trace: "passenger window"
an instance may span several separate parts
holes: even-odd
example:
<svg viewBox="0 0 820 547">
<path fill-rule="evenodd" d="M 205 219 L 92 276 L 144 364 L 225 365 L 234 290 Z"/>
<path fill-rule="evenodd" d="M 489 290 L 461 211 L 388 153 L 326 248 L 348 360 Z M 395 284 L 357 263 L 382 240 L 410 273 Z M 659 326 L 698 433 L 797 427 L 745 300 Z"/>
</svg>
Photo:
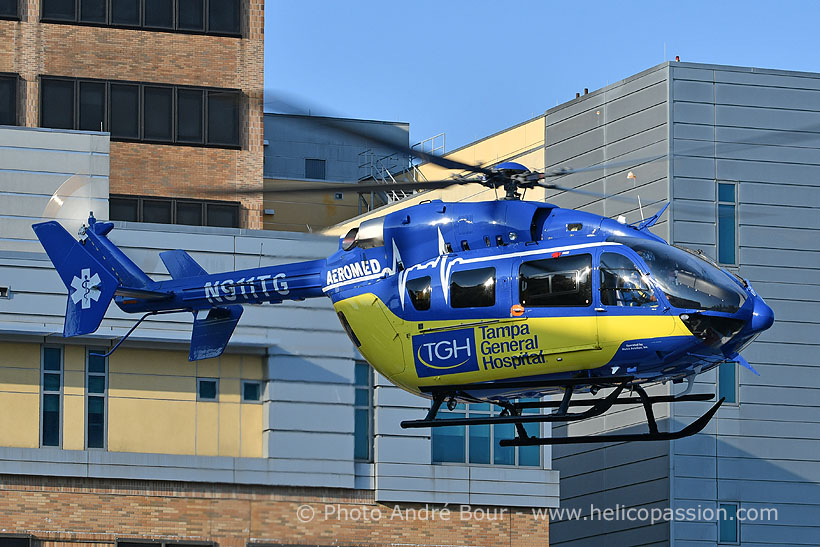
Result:
<svg viewBox="0 0 820 547">
<path fill-rule="evenodd" d="M 592 260 L 590 253 L 531 261 L 522 263 L 519 270 L 519 281 L 520 303 L 525 306 L 531 307 L 548 306 L 589 306 L 592 302 L 591 270 Z"/>
<path fill-rule="evenodd" d="M 418 278 L 407 280 L 406 287 L 412 303 L 415 309 L 421 311 L 430 309 L 431 297 L 431 277 L 426 276 Z"/>
<path fill-rule="evenodd" d="M 651 307 L 658 306 L 657 299 L 638 269 L 628 257 L 614 253 L 603 253 L 601 257 L 600 269 L 601 289 L 601 304 L 609 306 L 647 306 Z"/>
<path fill-rule="evenodd" d="M 495 302 L 495 289 L 496 281 L 494 267 L 454 272 L 450 277 L 450 292 L 451 304 L 452 308 L 486 307 L 493 306 Z"/>
</svg>

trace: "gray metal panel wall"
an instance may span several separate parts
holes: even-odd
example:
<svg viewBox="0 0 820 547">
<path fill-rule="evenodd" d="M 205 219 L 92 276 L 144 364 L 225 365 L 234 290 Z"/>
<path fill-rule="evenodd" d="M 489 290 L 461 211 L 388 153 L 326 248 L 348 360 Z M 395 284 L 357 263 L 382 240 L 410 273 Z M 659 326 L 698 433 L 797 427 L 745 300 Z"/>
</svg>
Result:
<svg viewBox="0 0 820 547">
<path fill-rule="evenodd" d="M 369 150 L 378 158 L 392 155 L 396 151 L 373 143 L 362 137 L 341 131 L 333 127 L 347 128 L 359 134 L 370 135 L 405 147 L 409 146 L 409 123 L 345 119 L 331 119 L 330 125 L 323 124 L 321 118 L 272 114 L 265 114 L 264 119 L 264 137 L 267 143 L 264 152 L 264 178 L 305 179 L 305 159 L 325 159 L 326 179 L 332 181 L 356 181 L 369 173 L 359 167 L 367 158 L 360 154 Z M 407 159 L 402 163 L 395 157 L 386 162 L 392 173 L 407 167 Z"/>
<path fill-rule="evenodd" d="M 820 126 L 820 74 L 677 63 L 671 67 L 673 109 L 674 201 L 688 206 L 674 211 L 674 242 L 697 247 L 714 257 L 716 252 L 715 198 L 717 181 L 738 182 L 739 230 L 739 271 L 775 311 L 776 324 L 743 352 L 760 376 L 738 367 L 740 404 L 724 406 L 702 435 L 672 442 L 674 466 L 672 490 L 676 505 L 714 507 L 717 501 L 739 502 L 742 508 L 777 508 L 778 522 L 742 522 L 740 528 L 742 545 L 817 545 L 820 529 L 815 516 L 820 513 L 820 388 L 818 359 L 820 324 Z M 713 545 L 716 541 L 716 523 L 674 523 L 673 545 Z M 674 415 L 677 422 L 686 422 L 709 405 L 705 403 L 676 407 Z M 714 392 L 717 388 L 713 371 L 698 377 L 698 390 Z"/>
<path fill-rule="evenodd" d="M 668 198 L 668 162 L 664 157 L 648 163 L 640 159 L 668 153 L 668 68 L 661 65 L 549 110 L 546 117 L 546 165 L 550 168 L 570 167 L 581 168 L 602 163 L 638 159 L 637 164 L 555 178 L 557 184 L 636 200 L 640 195 L 644 216 L 655 214 Z M 669 506 L 669 443 L 653 443 L 649 446 L 631 443 L 602 444 L 557 446 L 553 448 L 553 466 L 561 475 L 561 508 L 566 509 L 580 508 L 583 516 L 589 517 L 593 507 L 602 510 L 617 506 L 639 509 L 663 508 Z M 669 525 L 661 522 L 652 526 L 645 522 L 558 519 L 551 524 L 550 537 L 552 545 L 587 545 L 597 541 L 611 545 L 668 545 Z M 643 411 L 637 408 L 619 408 L 600 418 L 553 428 L 554 436 L 584 435 L 615 430 L 643 432 Z M 562 192 L 547 196 L 547 200 L 560 206 L 575 208 L 612 217 L 623 214 L 629 223 L 641 220 L 638 204 Z M 657 405 L 656 414 L 663 429 L 667 424 L 670 410 L 667 405 Z M 652 230 L 668 238 L 668 223 L 665 217 Z M 654 386 L 649 393 L 667 394 L 668 386 Z M 631 170 L 638 177 L 634 181 L 626 177 Z"/>
<path fill-rule="evenodd" d="M 108 219 L 109 137 L 107 133 L 15 127 L 0 127 L 0 250 L 37 251 L 41 249 L 31 229 L 31 224 L 42 220 L 47 212 L 64 222 L 74 234 L 92 209 L 99 219 Z M 49 200 L 54 195 L 62 201 Z"/>
<path fill-rule="evenodd" d="M 575 208 L 611 217 L 623 214 L 629 223 L 642 219 L 637 202 L 638 196 L 643 207 L 643 214 L 648 217 L 657 212 L 668 197 L 668 163 L 664 157 L 650 162 L 645 159 L 664 155 L 668 153 L 668 97 L 667 68 L 661 65 L 549 110 L 546 115 L 546 130 L 545 163 L 547 170 L 565 167 L 582 168 L 604 163 L 636 160 L 635 164 L 553 178 L 550 182 L 591 192 L 617 195 L 619 199 L 604 200 L 592 196 L 548 191 L 547 200 L 563 207 Z M 652 230 L 665 237 L 668 233 L 665 217 Z M 627 179 L 629 171 L 636 175 L 636 179 Z"/>
</svg>

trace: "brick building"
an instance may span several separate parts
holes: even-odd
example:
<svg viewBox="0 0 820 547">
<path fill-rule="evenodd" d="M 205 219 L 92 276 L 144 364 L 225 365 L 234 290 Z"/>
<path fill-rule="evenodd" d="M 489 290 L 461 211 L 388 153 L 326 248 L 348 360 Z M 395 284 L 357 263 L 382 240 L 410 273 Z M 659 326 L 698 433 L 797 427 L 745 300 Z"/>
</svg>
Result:
<svg viewBox="0 0 820 547">
<path fill-rule="evenodd" d="M 262 99 L 263 93 L 263 0 L 4 0 L 0 2 L 0 124 L 110 132 L 110 166 L 111 217 L 120 220 L 252 228 L 262 228 L 262 193 L 239 196 L 212 194 L 209 189 L 230 190 L 262 187 L 263 155 Z"/>
</svg>

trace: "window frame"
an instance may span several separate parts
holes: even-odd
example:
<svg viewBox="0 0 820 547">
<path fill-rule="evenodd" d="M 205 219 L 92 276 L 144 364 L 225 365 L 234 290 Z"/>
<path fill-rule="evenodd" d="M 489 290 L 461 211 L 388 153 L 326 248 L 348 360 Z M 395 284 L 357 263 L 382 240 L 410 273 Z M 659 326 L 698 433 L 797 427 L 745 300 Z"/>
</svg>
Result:
<svg viewBox="0 0 820 547">
<path fill-rule="evenodd" d="M 236 225 L 228 228 L 241 228 L 241 218 L 242 206 L 241 202 L 210 200 L 201 200 L 182 198 L 174 198 L 162 196 L 151 196 L 133 195 L 111 194 L 109 199 L 118 200 L 136 200 L 137 204 L 136 215 L 138 220 L 130 220 L 110 219 L 126 222 L 144 222 L 143 207 L 145 201 L 157 201 L 170 202 L 171 208 L 171 224 L 178 225 L 189 225 L 187 224 L 179 224 L 177 216 L 177 203 L 194 204 L 201 206 L 202 210 L 202 223 L 198 226 L 215 227 L 208 224 L 208 205 L 215 205 L 228 207 L 232 207 L 235 211 L 237 220 Z"/>
<path fill-rule="evenodd" d="M 16 15 L 0 14 L 0 20 L 4 20 L 19 21 L 21 20 L 21 0 L 15 0 L 16 4 Z"/>
<path fill-rule="evenodd" d="M 108 449 L 108 421 L 109 415 L 108 411 L 109 373 L 109 361 L 108 357 L 102 357 L 104 365 L 104 373 L 90 372 L 90 353 L 95 353 L 104 354 L 108 351 L 104 348 L 100 348 L 86 347 L 85 356 L 85 395 L 84 399 L 85 429 L 85 436 L 84 445 L 86 450 L 102 450 L 104 451 Z M 89 397 L 103 398 L 103 440 L 102 447 L 89 447 L 89 441 L 90 437 L 88 433 L 89 423 Z M 96 377 L 103 376 L 104 388 L 102 396 L 98 394 L 91 394 L 89 388 L 89 380 L 92 375 Z"/>
<path fill-rule="evenodd" d="M 41 351 L 40 376 L 40 410 L 39 427 L 40 431 L 39 440 L 39 446 L 42 448 L 62 448 L 63 444 L 64 395 L 65 350 L 63 346 L 48 344 L 41 344 Z M 46 395 L 56 395 L 59 397 L 58 402 L 58 445 L 44 445 L 44 439 L 45 429 L 43 421 L 44 420 L 45 406 L 44 402 Z M 59 371 L 60 381 L 60 387 L 58 392 L 45 389 L 45 353 L 46 349 L 57 349 L 60 353 L 60 367 Z M 54 374 L 56 371 L 49 371 L 48 374 Z"/>
<path fill-rule="evenodd" d="M 354 361 L 354 403 L 353 407 L 354 411 L 354 461 L 361 463 L 372 463 L 374 460 L 375 447 L 374 446 L 375 428 L 374 419 L 375 415 L 374 408 L 375 383 L 374 378 L 374 372 L 370 365 L 364 360 L 358 359 Z M 367 438 L 368 453 L 366 458 L 357 458 L 355 453 L 356 447 L 356 422 L 355 418 L 356 410 L 367 410 L 367 430 L 366 434 Z M 367 376 L 368 384 L 364 385 L 356 383 L 356 368 L 361 366 L 367 368 Z M 355 395 L 357 391 L 367 391 L 368 401 L 367 405 L 356 405 Z"/>
<path fill-rule="evenodd" d="M 325 159 L 317 158 L 305 158 L 304 161 L 305 162 L 304 167 L 304 178 L 308 180 L 327 180 L 327 162 Z M 309 177 L 308 174 L 309 169 L 308 168 L 309 162 L 321 162 L 323 177 Z M 320 163 L 314 163 L 310 165 L 318 166 Z"/>
<path fill-rule="evenodd" d="M 537 465 L 520 465 L 520 449 L 526 447 L 514 446 L 514 464 L 494 464 L 497 445 L 495 441 L 495 425 L 511 425 L 509 424 L 489 424 L 472 426 L 465 425 L 457 426 L 441 426 L 446 427 L 462 428 L 464 440 L 464 460 L 459 462 L 451 461 L 437 461 L 433 459 L 433 447 L 435 435 L 430 435 L 431 465 L 488 466 L 500 468 L 533 469 L 543 469 L 544 461 L 544 452 L 543 447 L 537 446 L 539 457 Z M 470 462 L 470 434 L 469 427 L 489 427 L 490 450 L 488 455 L 490 463 L 476 463 Z M 453 411 L 442 409 L 440 411 L 442 419 L 446 419 L 446 413 L 451 412 L 463 414 L 465 418 L 471 417 L 470 404 L 459 403 Z M 472 410 L 473 417 L 483 417 L 497 415 L 490 403 L 476 403 L 490 405 L 490 409 Z M 538 427 L 538 432 L 528 432 L 532 434 L 543 435 L 543 423 L 535 422 L 531 424 L 524 424 Z M 529 414 L 542 413 L 541 409 L 530 409 Z M 441 428 L 434 428 L 433 433 L 437 430 Z"/>
<path fill-rule="evenodd" d="M 196 377 L 196 402 L 219 402 L 219 397 L 220 393 L 219 388 L 219 378 L 211 377 Z M 215 382 L 215 398 L 205 398 L 201 397 L 200 392 L 200 384 L 204 381 L 211 381 Z"/>
<path fill-rule="evenodd" d="M 242 150 L 246 143 L 246 134 L 243 126 L 245 98 L 244 92 L 240 89 L 207 87 L 203 86 L 188 86 L 164 83 L 143 82 L 127 80 L 111 80 L 88 78 L 78 78 L 45 74 L 39 76 L 39 127 L 46 127 L 43 122 L 43 83 L 49 81 L 73 82 L 72 127 L 68 130 L 91 131 L 80 129 L 80 87 L 82 83 L 101 83 L 105 85 L 104 97 L 103 132 L 109 132 L 111 141 L 120 142 L 137 142 L 141 143 L 236 150 Z M 236 130 L 236 143 L 218 142 L 210 140 L 208 133 L 209 112 L 207 103 L 209 93 L 220 93 L 232 95 L 235 100 Z M 171 90 L 170 114 L 170 139 L 145 137 L 145 106 L 144 102 L 145 88 L 167 88 Z M 116 136 L 110 133 L 114 111 L 112 107 L 112 86 L 136 86 L 137 96 L 137 137 Z M 203 98 L 200 120 L 202 127 L 202 140 L 198 142 L 189 140 L 181 140 L 177 139 L 178 113 L 178 90 L 189 91 L 201 91 Z"/>
<path fill-rule="evenodd" d="M 11 81 L 13 84 L 13 113 L 14 123 L 10 126 L 20 126 L 21 111 L 19 107 L 20 97 L 20 86 L 21 78 L 19 74 L 7 72 L 0 72 L 0 79 Z M 4 18 L 0 16 L 0 20 Z M 18 5 L 18 11 L 19 9 L 19 3 Z"/>
<path fill-rule="evenodd" d="M 720 516 L 720 510 L 725 506 L 734 506 L 734 513 L 731 515 L 733 520 L 724 520 L 717 517 L 717 533 L 716 544 L 721 545 L 741 545 L 741 529 L 740 522 L 738 519 L 738 512 L 741 507 L 740 501 L 719 501 L 717 502 L 718 506 L 718 517 Z M 721 540 L 721 523 L 733 523 L 735 530 L 735 541 L 725 541 Z M 728 511 L 726 516 L 729 516 Z"/>
<path fill-rule="evenodd" d="M 740 404 L 740 398 L 738 366 L 736 362 L 731 361 L 721 363 L 715 368 L 716 378 L 716 395 L 718 399 L 727 394 L 723 387 L 725 384 L 721 379 L 722 371 L 726 371 L 731 370 L 732 381 L 731 394 L 734 400 L 729 400 L 728 395 L 723 404 L 725 406 L 733 406 L 738 407 Z"/>
<path fill-rule="evenodd" d="M 651 280 L 650 275 L 646 273 L 647 269 L 643 262 L 636 261 L 636 258 L 625 252 L 623 248 L 610 248 L 599 252 L 596 259 L 597 263 L 595 269 L 597 272 L 596 281 L 598 289 L 593 292 L 597 293 L 596 305 L 603 307 L 611 311 L 625 311 L 643 314 L 648 311 L 657 312 L 663 310 L 662 302 L 654 284 Z M 629 261 L 633 266 L 635 271 L 639 274 L 641 282 L 646 286 L 642 289 L 628 289 L 638 291 L 642 290 L 651 294 L 656 300 L 651 303 L 645 303 L 635 306 L 621 305 L 608 303 L 604 303 L 604 291 L 623 290 L 618 288 L 604 288 L 603 281 L 602 260 L 605 254 L 612 254 L 620 256 Z"/>
<path fill-rule="evenodd" d="M 221 37 L 240 38 L 245 38 L 245 28 L 247 24 L 245 18 L 247 10 L 243 9 L 243 2 L 237 2 L 238 18 L 238 28 L 235 32 L 229 31 L 217 31 L 211 30 L 210 17 L 210 2 L 220 0 L 203 0 L 203 30 L 179 28 L 179 0 L 172 0 L 172 18 L 170 27 L 160 27 L 146 26 L 145 21 L 146 0 L 138 0 L 138 15 L 139 21 L 137 25 L 113 22 L 112 11 L 112 0 L 105 0 L 105 21 L 85 21 L 81 20 L 80 0 L 74 0 L 74 14 L 73 19 L 64 19 L 44 16 L 45 11 L 44 7 L 47 0 L 40 0 L 40 13 L 39 22 L 53 24 L 67 24 L 83 26 L 90 26 L 134 30 L 140 30 L 152 32 L 169 32 L 173 33 L 205 35 Z M 18 14 L 16 20 L 20 20 L 20 1 L 18 0 L 17 9 Z M 7 16 L 0 16 L 0 19 L 7 19 Z"/>
<path fill-rule="evenodd" d="M 249 404 L 262 404 L 263 401 L 264 389 L 263 381 L 259 380 L 241 380 L 241 402 Z M 253 384 L 257 385 L 259 390 L 258 392 L 259 398 L 255 400 L 245 398 L 245 386 L 248 384 Z"/>
<path fill-rule="evenodd" d="M 737 267 L 739 263 L 740 244 L 739 243 L 739 181 L 715 180 L 715 230 L 716 239 L 715 248 L 716 261 L 719 265 L 729 267 Z M 733 252 L 734 262 L 725 262 L 721 260 L 721 208 L 730 206 L 733 208 L 733 212 L 731 224 L 733 229 Z M 721 200 L 720 195 L 720 186 L 729 186 L 733 187 L 733 201 Z"/>
</svg>

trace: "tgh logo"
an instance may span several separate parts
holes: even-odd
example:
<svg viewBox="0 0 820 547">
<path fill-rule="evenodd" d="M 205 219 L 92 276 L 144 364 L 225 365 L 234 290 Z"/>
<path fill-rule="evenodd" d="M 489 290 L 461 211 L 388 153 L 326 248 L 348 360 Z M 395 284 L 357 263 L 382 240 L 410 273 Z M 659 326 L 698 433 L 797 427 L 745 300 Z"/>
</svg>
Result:
<svg viewBox="0 0 820 547">
<path fill-rule="evenodd" d="M 468 328 L 414 336 L 413 343 L 414 359 L 417 373 L 419 377 L 426 377 L 451 374 L 474 371 L 478 371 L 478 362 L 475 349 L 475 338 L 474 329 Z"/>
</svg>

